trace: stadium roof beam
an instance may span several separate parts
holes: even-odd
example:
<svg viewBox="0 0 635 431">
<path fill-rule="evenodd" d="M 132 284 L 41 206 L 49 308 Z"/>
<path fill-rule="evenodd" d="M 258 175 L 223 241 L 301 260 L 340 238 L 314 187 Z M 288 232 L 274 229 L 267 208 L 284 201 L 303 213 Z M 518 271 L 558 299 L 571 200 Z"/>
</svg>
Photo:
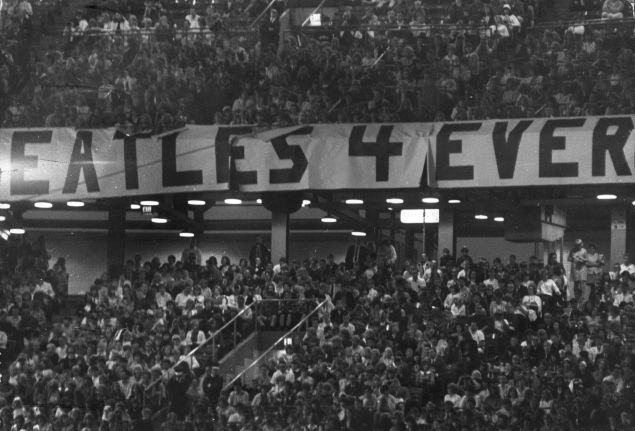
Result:
<svg viewBox="0 0 635 431">
<path fill-rule="evenodd" d="M 167 216 L 171 221 L 179 223 L 181 228 L 185 228 L 194 232 L 200 232 L 204 231 L 204 224 L 202 223 L 202 211 L 197 211 L 201 214 L 199 217 L 195 211 L 195 220 L 191 219 L 187 214 L 187 208 L 185 214 L 178 210 L 175 204 L 174 195 L 165 195 L 164 202 L 159 208 L 159 212 Z"/>
<path fill-rule="evenodd" d="M 339 204 L 335 205 L 321 194 L 317 192 L 314 195 L 312 202 L 318 207 L 337 216 L 340 219 L 346 220 L 355 226 L 359 226 L 373 230 L 378 227 L 376 223 L 369 221 L 362 217 L 355 211 L 347 208 L 343 208 L 343 205 Z"/>
</svg>

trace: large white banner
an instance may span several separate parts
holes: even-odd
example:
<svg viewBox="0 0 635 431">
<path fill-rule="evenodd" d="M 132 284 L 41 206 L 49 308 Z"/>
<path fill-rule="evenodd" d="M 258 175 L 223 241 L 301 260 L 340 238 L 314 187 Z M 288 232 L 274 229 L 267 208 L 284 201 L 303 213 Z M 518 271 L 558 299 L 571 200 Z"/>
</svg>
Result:
<svg viewBox="0 0 635 431">
<path fill-rule="evenodd" d="M 420 188 L 426 161 L 428 165 L 428 186 L 435 188 L 462 188 L 635 183 L 635 143 L 632 116 L 611 116 L 550 119 L 533 119 L 442 123 L 358 124 L 307 125 L 256 132 L 252 126 L 189 126 L 157 136 L 126 136 L 114 130 L 77 130 L 68 128 L 0 129 L 0 201 L 47 199 L 52 201 L 204 191 L 238 190 L 248 192 L 303 190 L 391 189 Z"/>
<path fill-rule="evenodd" d="M 588 117 L 437 123 L 431 139 L 431 149 L 429 169 L 429 183 L 430 187 L 449 188 L 499 187 L 635 183 L 635 140 L 633 136 L 633 116 L 609 116 L 605 117 Z"/>
</svg>

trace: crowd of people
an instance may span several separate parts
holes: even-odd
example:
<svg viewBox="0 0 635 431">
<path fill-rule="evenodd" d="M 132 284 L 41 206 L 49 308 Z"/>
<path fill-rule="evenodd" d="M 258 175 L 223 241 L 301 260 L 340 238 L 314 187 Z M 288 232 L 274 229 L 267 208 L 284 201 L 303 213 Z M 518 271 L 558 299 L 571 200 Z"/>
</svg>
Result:
<svg viewBox="0 0 635 431">
<path fill-rule="evenodd" d="M 35 126 L 116 127 L 129 132 L 161 131 L 187 124 L 253 124 L 264 128 L 303 123 L 427 121 L 622 114 L 632 112 L 632 56 L 633 27 L 630 21 L 616 18 L 632 16 L 628 0 L 606 0 L 603 4 L 587 1 L 572 4 L 579 20 L 566 24 L 545 25 L 554 4 L 540 1 L 456 0 L 444 4 L 444 24 L 430 24 L 425 4 L 420 1 L 363 2 L 363 6 L 339 8 L 332 17 L 322 16 L 321 26 L 296 28 L 281 33 L 281 16 L 287 5 L 279 0 L 267 11 L 263 2 L 231 2 L 221 7 L 213 3 L 204 10 L 194 7 L 175 16 L 159 3 L 147 1 L 144 8 L 123 5 L 114 11 L 81 12 L 67 24 L 65 45 L 51 50 L 33 65 L 27 87 L 13 98 L 1 121 L 4 127 Z M 263 11 L 258 33 L 240 24 L 226 25 L 243 16 L 248 8 L 256 17 Z M 597 15 L 605 19 L 585 22 Z"/>
<path fill-rule="evenodd" d="M 53 267 L 49 268 L 49 258 L 44 238 L 40 237 L 32 241 L 16 236 L 7 241 L 0 240 L 0 369 L 3 369 L 13 361 L 24 347 L 24 341 L 48 329 L 50 325 L 52 317 L 67 294 L 68 280 L 64 258 L 59 258 Z"/>
<path fill-rule="evenodd" d="M 399 263 L 390 243 L 352 245 L 341 263 L 333 258 L 270 262 L 270 253 L 260 240 L 240 263 L 208 257 L 194 243 L 162 264 L 156 257 L 145 263 L 138 255 L 119 269 L 94 281 L 76 315 L 54 324 L 50 331 L 25 336 L 26 347 L 0 380 L 0 417 L 6 429 L 133 430 L 396 430 L 494 429 L 499 430 L 633 430 L 635 330 L 633 291 L 635 267 L 627 254 L 621 264 L 610 267 L 595 246 L 578 241 L 567 259 L 559 260 L 553 252 L 545 265 L 536 256 L 520 262 L 512 255 L 505 259 L 474 259 L 465 246 L 456 258 L 446 249 L 436 262 L 425 255 Z M 233 375 L 220 375 L 215 342 L 207 343 L 210 333 L 249 304 L 270 298 L 305 299 L 310 305 L 301 309 L 278 305 L 263 314 L 261 325 L 287 329 L 318 302 L 324 304 L 302 329 L 292 333 L 292 341 L 272 359 L 258 363 L 258 377 L 247 382 L 240 379 L 228 387 Z M 195 346 L 204 346 L 194 355 L 187 354 Z M 252 325 L 253 314 L 239 327 Z"/>
</svg>

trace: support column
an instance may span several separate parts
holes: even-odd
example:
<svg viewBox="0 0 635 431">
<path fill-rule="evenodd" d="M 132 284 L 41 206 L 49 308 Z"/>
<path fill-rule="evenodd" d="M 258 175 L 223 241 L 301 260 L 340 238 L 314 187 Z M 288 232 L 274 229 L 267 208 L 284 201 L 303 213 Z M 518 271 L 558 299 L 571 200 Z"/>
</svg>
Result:
<svg viewBox="0 0 635 431">
<path fill-rule="evenodd" d="M 544 264 L 546 264 L 547 260 L 546 257 L 547 253 L 544 252 L 548 249 L 545 245 L 545 242 L 541 241 L 536 241 L 534 244 L 534 254 L 538 260 Z"/>
<path fill-rule="evenodd" d="M 407 229 L 405 235 L 405 243 L 406 259 L 412 260 L 412 261 L 416 262 L 418 258 L 415 247 L 415 232 L 411 229 Z"/>
<path fill-rule="evenodd" d="M 272 212 L 271 237 L 271 258 L 273 263 L 277 263 L 281 257 L 288 258 L 289 230 L 289 214 L 282 212 Z"/>
<path fill-rule="evenodd" d="M 611 208 L 611 225 L 610 248 L 610 258 L 611 266 L 617 263 L 621 263 L 623 256 L 626 252 L 627 238 L 627 209 L 622 207 Z"/>
<path fill-rule="evenodd" d="M 438 233 L 438 243 L 437 249 L 440 256 L 444 248 L 450 249 L 450 255 L 455 255 L 454 221 L 454 210 L 449 208 L 441 208 L 439 216 Z"/>
<path fill-rule="evenodd" d="M 123 204 L 115 203 L 109 208 L 108 215 L 108 222 L 109 227 L 107 237 L 107 270 L 111 277 L 116 276 L 123 266 L 125 261 L 125 234 L 126 212 L 126 208 Z"/>
</svg>

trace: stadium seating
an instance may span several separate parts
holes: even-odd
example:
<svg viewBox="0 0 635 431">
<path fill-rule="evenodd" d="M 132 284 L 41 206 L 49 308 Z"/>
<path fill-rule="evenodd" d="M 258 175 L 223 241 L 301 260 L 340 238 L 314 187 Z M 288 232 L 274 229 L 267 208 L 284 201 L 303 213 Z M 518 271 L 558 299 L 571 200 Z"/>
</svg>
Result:
<svg viewBox="0 0 635 431">
<path fill-rule="evenodd" d="M 431 19 L 424 9 L 429 3 L 369 2 L 357 16 L 352 6 L 343 6 L 321 26 L 284 29 L 280 42 L 268 10 L 254 29 L 247 7 L 225 10 L 224 6 L 166 9 L 149 2 L 143 10 L 128 9 L 124 14 L 94 10 L 76 16 L 64 29 L 64 45 L 34 63 L 26 88 L 11 101 L 2 122 L 4 127 L 34 126 L 117 127 L 125 131 L 160 131 L 186 124 L 258 124 L 265 127 L 304 123 L 349 122 L 399 122 L 617 114 L 631 112 L 632 60 L 632 22 L 628 19 L 592 19 L 594 11 L 576 12 L 568 23 L 540 23 L 546 5 L 536 2 L 489 3 L 477 8 L 457 1 L 452 4 L 441 3 L 444 19 Z M 272 7 L 277 15 L 284 9 Z"/>
<path fill-rule="evenodd" d="M 234 265 L 224 258 L 219 266 L 213 257 L 197 266 L 195 258 L 144 261 L 129 260 L 117 278 L 97 278 L 75 315 L 54 321 L 49 331 L 41 331 L 48 321 L 37 306 L 6 302 L 4 326 L 21 320 L 18 327 L 25 342 L 24 350 L 3 374 L 0 389 L 3 421 L 27 429 L 44 429 L 48 426 L 80 429 L 145 430 L 154 429 L 247 430 L 344 429 L 348 430 L 439 429 L 461 428 L 472 429 L 627 429 L 631 424 L 633 384 L 633 265 L 611 271 L 601 265 L 589 272 L 587 296 L 569 288 L 564 266 L 552 258 L 547 265 L 498 259 L 474 263 L 465 248 L 457 259 L 446 254 L 437 261 L 386 263 L 387 250 L 369 243 L 365 262 L 316 260 L 251 268 L 245 259 Z M 292 341 L 283 354 L 257 363 L 259 376 L 247 387 L 218 375 L 217 360 L 232 347 L 231 341 L 222 336 L 208 343 L 209 335 L 251 303 L 264 306 L 241 321 L 240 336 L 248 334 L 259 317 L 261 328 L 287 329 L 320 301 L 320 312 L 291 334 Z M 20 284 L 48 266 L 44 240 L 10 243 L 5 253 L 2 283 L 15 279 L 14 293 L 24 288 Z M 48 276 L 53 295 L 63 295 L 64 262 L 59 260 Z M 308 300 L 309 307 L 267 306 L 268 299 Z M 26 319 L 40 320 L 39 330 L 26 330 Z M 50 289 L 29 283 L 35 303 L 38 292 Z M 205 347 L 194 355 L 187 354 L 198 345 Z"/>
</svg>

